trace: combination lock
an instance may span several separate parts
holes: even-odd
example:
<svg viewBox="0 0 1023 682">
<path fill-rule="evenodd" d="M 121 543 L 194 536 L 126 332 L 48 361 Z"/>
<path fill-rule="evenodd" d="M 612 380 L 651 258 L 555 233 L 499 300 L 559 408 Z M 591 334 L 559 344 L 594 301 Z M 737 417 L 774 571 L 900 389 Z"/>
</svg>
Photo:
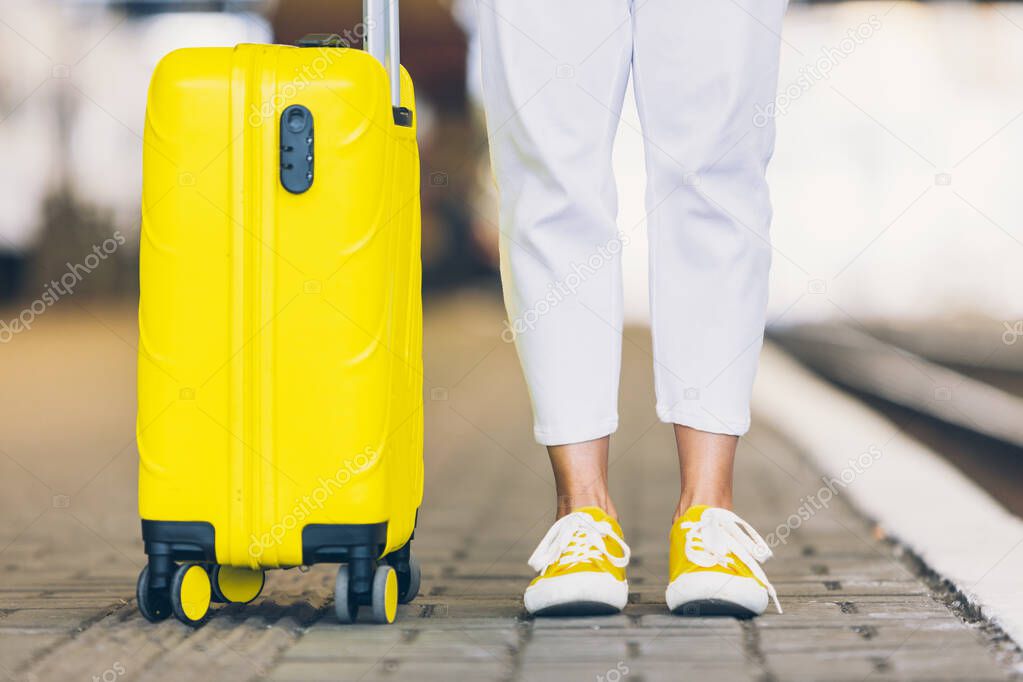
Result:
<svg viewBox="0 0 1023 682">
<path fill-rule="evenodd" d="M 285 189 L 294 194 L 304 193 L 311 187 L 314 177 L 314 130 L 312 113 L 303 105 L 291 105 L 283 111 L 280 122 L 280 174 L 281 182 Z"/>
</svg>

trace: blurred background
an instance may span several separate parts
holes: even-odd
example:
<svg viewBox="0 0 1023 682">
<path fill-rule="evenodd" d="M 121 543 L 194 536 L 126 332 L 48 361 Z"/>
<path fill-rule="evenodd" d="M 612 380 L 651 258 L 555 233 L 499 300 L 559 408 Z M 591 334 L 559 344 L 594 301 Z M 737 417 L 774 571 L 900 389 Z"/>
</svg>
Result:
<svg viewBox="0 0 1023 682">
<path fill-rule="evenodd" d="M 777 324 L 847 317 L 904 320 L 979 316 L 1011 322 L 1019 315 L 1019 197 L 1010 176 L 1023 136 L 1018 66 L 1023 56 L 1023 9 L 1013 3 L 793 3 L 786 25 L 779 96 L 773 113 L 780 132 L 772 174 L 776 210 L 772 314 Z M 51 0 L 3 3 L 0 14 L 0 142 L 8 162 L 0 172 L 0 295 L 6 301 L 33 297 L 87 247 L 118 229 L 128 240 L 112 261 L 82 283 L 75 293 L 131 297 L 135 289 L 142 131 L 147 81 L 159 57 L 176 47 L 270 41 L 292 43 L 306 33 L 356 26 L 361 3 L 332 0 L 133 1 Z M 497 231 L 482 119 L 472 0 L 406 0 L 403 17 L 404 61 L 416 79 L 421 113 L 426 284 L 429 290 L 468 285 L 494 288 Z M 629 316 L 637 322 L 645 318 L 642 148 L 634 107 L 629 107 L 620 134 L 616 159 L 621 191 L 621 222 L 640 237 L 628 252 Z"/>
<path fill-rule="evenodd" d="M 770 335 L 804 363 L 880 408 L 937 449 L 1018 513 L 1023 510 L 1023 400 L 1023 198 L 1018 177 L 1023 133 L 1023 5 L 1003 2 L 792 2 L 785 26 L 778 100 L 771 112 L 779 131 L 771 173 L 775 210 Z M 361 21 L 358 0 L 189 1 L 8 0 L 0 4 L 0 273 L 0 369 L 7 380 L 0 402 L 0 477 L 11 496 L 76 508 L 97 533 L 112 525 L 134 537 L 133 490 L 115 489 L 111 471 L 133 472 L 133 372 L 142 136 L 146 91 L 152 68 L 175 47 L 271 41 L 291 43 L 307 33 L 344 31 Z M 472 0 L 404 0 L 402 18 L 403 60 L 417 83 L 422 159 L 425 293 L 428 310 L 451 297 L 468 296 L 486 306 L 499 305 L 495 203 L 484 137 Z M 627 106 L 614 155 L 620 189 L 622 229 L 634 235 L 625 251 L 628 321 L 641 327 L 647 318 L 642 139 L 633 103 Z M 47 297 L 48 285 L 103 244 L 103 256 L 67 295 Z M 26 529 L 38 509 L 8 506 L 13 532 Z M 463 333 L 498 337 L 498 323 L 481 330 L 470 318 Z M 33 329 L 16 333 L 8 324 L 21 316 Z M 116 514 L 102 500 L 109 494 L 119 500 Z M 82 441 L 95 455 L 79 457 Z"/>
</svg>

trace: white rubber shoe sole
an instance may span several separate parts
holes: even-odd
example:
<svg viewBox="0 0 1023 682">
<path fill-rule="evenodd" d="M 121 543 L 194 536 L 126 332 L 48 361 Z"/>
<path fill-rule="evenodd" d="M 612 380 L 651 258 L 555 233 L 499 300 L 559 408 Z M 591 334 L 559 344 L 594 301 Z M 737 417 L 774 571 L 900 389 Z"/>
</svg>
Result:
<svg viewBox="0 0 1023 682">
<path fill-rule="evenodd" d="M 669 610 L 678 615 L 697 617 L 704 616 L 728 616 L 740 618 L 749 618 L 763 614 L 767 607 L 769 599 L 768 591 L 753 578 L 736 576 L 713 571 L 701 571 L 684 574 L 669 584 L 666 590 L 666 600 Z"/>
<path fill-rule="evenodd" d="M 628 595 L 628 581 L 620 581 L 607 573 L 587 572 L 565 575 L 543 579 L 527 588 L 524 595 L 525 607 L 530 614 L 537 616 L 565 616 L 606 615 L 620 612 L 626 606 Z"/>
</svg>

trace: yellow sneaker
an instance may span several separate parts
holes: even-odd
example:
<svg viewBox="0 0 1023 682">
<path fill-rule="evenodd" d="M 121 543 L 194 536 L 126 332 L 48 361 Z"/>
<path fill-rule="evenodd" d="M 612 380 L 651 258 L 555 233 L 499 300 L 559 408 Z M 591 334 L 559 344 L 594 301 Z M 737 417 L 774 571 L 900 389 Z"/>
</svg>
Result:
<svg viewBox="0 0 1023 682">
<path fill-rule="evenodd" d="M 555 522 L 529 559 L 529 565 L 540 574 L 526 588 L 524 599 L 526 610 L 532 615 L 595 615 L 616 613 L 622 610 L 627 602 L 628 588 L 625 572 L 630 556 L 630 550 L 623 539 L 620 525 L 602 510 L 595 507 L 585 507 L 574 511 Z"/>
<path fill-rule="evenodd" d="M 750 526 L 730 510 L 704 506 L 694 506 L 687 510 L 681 519 L 671 526 L 669 558 L 670 580 L 666 592 L 668 608 L 675 614 L 697 616 L 720 615 L 747 618 L 763 614 L 771 597 L 778 611 L 782 612 L 775 590 L 759 564 L 773 555 L 763 538 Z"/>
</svg>

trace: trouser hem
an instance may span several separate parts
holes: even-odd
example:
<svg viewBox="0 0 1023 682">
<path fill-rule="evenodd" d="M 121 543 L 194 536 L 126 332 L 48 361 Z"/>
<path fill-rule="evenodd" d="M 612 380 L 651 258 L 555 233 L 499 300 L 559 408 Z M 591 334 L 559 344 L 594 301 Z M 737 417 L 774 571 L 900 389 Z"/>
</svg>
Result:
<svg viewBox="0 0 1023 682">
<path fill-rule="evenodd" d="M 581 425 L 550 427 L 535 426 L 534 431 L 534 437 L 539 444 L 546 446 L 552 446 L 579 443 L 598 439 L 614 433 L 618 427 L 618 418 L 602 421 L 591 424 Z"/>
<path fill-rule="evenodd" d="M 657 413 L 660 420 L 665 423 L 672 424 L 677 424 L 705 432 L 726 435 L 742 436 L 746 434 L 750 427 L 750 420 L 747 418 L 743 420 L 731 421 L 724 420 L 708 413 L 698 413 L 658 408 Z"/>
</svg>

